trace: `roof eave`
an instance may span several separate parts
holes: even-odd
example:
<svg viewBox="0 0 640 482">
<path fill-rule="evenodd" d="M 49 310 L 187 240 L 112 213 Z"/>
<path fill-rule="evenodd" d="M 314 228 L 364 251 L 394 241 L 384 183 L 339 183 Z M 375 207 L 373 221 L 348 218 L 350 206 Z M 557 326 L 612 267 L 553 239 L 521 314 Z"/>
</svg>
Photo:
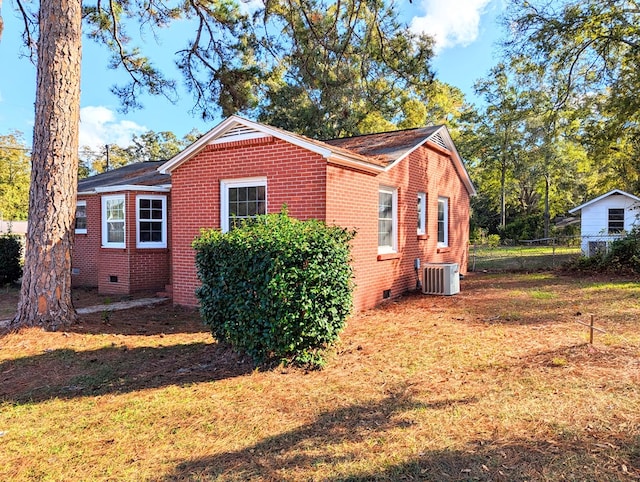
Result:
<svg viewBox="0 0 640 482">
<path fill-rule="evenodd" d="M 130 191 L 153 192 L 170 192 L 172 186 L 164 184 L 166 185 L 146 186 L 148 185 L 119 185 L 96 187 L 92 193 L 100 194 L 105 193 L 113 192 Z M 88 192 L 84 192 L 81 194 L 85 194 Z"/>
<path fill-rule="evenodd" d="M 378 165 L 370 163 L 364 161 L 359 159 L 355 159 L 344 155 L 333 154 L 327 157 L 327 162 L 344 167 L 347 167 L 366 172 L 374 174 L 378 174 L 385 171 L 385 167 Z"/>
<path fill-rule="evenodd" d="M 636 196 L 626 192 L 619 189 L 615 189 L 603 194 L 572 209 L 568 211 L 570 214 L 574 214 L 586 207 L 612 195 L 620 195 L 628 197 L 636 202 L 640 202 L 640 198 Z"/>
<path fill-rule="evenodd" d="M 239 124 L 243 126 L 252 128 L 269 136 L 277 138 L 320 155 L 325 158 L 329 158 L 333 153 L 330 148 L 325 148 L 314 143 L 306 141 L 300 137 L 288 135 L 283 131 L 233 115 L 223 121 L 204 135 L 194 143 L 165 163 L 158 167 L 158 172 L 165 174 L 169 174 L 183 163 L 197 154 L 234 124 Z"/>
<path fill-rule="evenodd" d="M 427 143 L 433 137 L 438 133 L 445 135 L 451 156 L 451 158 L 470 196 L 474 196 L 477 195 L 477 191 L 461 158 L 445 125 L 442 125 L 428 136 L 411 148 L 407 150 L 404 154 L 396 159 L 386 167 L 386 170 L 390 170 L 391 168 L 414 152 L 419 148 Z"/>
</svg>

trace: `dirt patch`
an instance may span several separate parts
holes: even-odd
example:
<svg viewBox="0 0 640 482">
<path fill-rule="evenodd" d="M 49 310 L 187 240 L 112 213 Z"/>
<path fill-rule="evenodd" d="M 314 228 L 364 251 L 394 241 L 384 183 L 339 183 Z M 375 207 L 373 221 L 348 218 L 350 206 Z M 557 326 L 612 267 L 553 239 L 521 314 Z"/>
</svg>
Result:
<svg viewBox="0 0 640 482">
<path fill-rule="evenodd" d="M 99 294 L 96 288 L 74 288 L 72 291 L 72 301 L 76 309 L 100 305 L 107 305 L 120 302 L 146 298 L 155 297 L 157 293 L 146 291 L 137 293 L 130 295 L 103 295 Z M 20 294 L 20 287 L 12 284 L 4 287 L 0 288 L 0 320 L 8 319 L 14 316 Z"/>
</svg>

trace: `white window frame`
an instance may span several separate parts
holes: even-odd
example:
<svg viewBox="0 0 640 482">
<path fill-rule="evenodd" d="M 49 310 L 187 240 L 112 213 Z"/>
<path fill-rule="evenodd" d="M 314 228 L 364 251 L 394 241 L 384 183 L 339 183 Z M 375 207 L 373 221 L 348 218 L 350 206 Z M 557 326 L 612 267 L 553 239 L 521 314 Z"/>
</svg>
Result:
<svg viewBox="0 0 640 482">
<path fill-rule="evenodd" d="M 106 196 L 102 196 L 101 202 L 102 204 L 102 248 L 117 248 L 121 249 L 126 247 L 126 237 L 127 233 L 126 218 L 126 199 L 125 195 L 110 195 Z M 122 242 L 108 242 L 108 231 L 107 208 L 108 201 L 113 200 L 121 200 L 123 203 L 123 209 L 124 217 L 123 221 L 124 241 Z"/>
<path fill-rule="evenodd" d="M 378 225 L 378 254 L 384 254 L 397 253 L 398 241 L 398 189 L 390 186 L 380 186 L 379 189 L 378 194 L 382 193 L 391 194 L 392 196 L 392 219 L 391 245 L 380 245 L 379 234 L 380 229 Z M 380 221 L 380 201 L 378 195 L 378 221 Z"/>
<path fill-rule="evenodd" d="M 607 234 L 612 235 L 620 235 L 625 229 L 625 223 L 626 213 L 624 208 L 608 208 L 607 213 Z M 616 229 L 612 230 L 611 225 L 612 221 L 611 217 L 612 213 L 612 210 L 622 211 L 622 229 Z M 620 222 L 619 220 L 615 220 L 616 224 Z"/>
<path fill-rule="evenodd" d="M 427 194 L 424 192 L 417 192 L 417 202 L 422 207 L 417 209 L 417 214 L 418 218 L 417 225 L 417 235 L 424 235 L 427 233 L 426 229 L 427 215 L 426 217 L 427 209 Z"/>
<path fill-rule="evenodd" d="M 167 247 L 167 205 L 166 196 L 158 195 L 136 195 L 136 247 L 142 249 L 165 248 Z M 158 220 L 154 220 L 140 219 L 140 200 L 158 200 L 162 201 L 162 217 L 161 221 L 162 241 L 158 242 L 148 241 L 142 241 L 140 238 L 140 223 L 149 221 L 154 222 L 158 222 Z"/>
<path fill-rule="evenodd" d="M 76 221 L 77 219 L 77 208 L 81 206 L 85 207 L 85 228 L 75 228 L 75 224 L 76 222 L 74 219 L 74 226 L 76 235 L 77 234 L 87 234 L 87 226 L 86 228 L 87 215 L 86 206 L 87 204 L 85 200 L 78 200 L 76 204 Z"/>
<path fill-rule="evenodd" d="M 437 222 L 438 224 L 437 229 L 438 238 L 437 247 L 449 247 L 449 198 L 443 197 L 438 197 L 438 217 Z M 443 241 L 440 241 L 439 232 L 441 221 L 443 225 Z M 443 220 L 440 219 L 440 206 L 442 203 L 444 207 L 443 210 Z"/>
<path fill-rule="evenodd" d="M 265 213 L 268 212 L 268 198 L 267 177 L 254 177 L 252 178 L 248 178 L 225 180 L 220 181 L 220 208 L 221 222 L 220 224 L 222 232 L 228 232 L 230 227 L 229 224 L 229 189 L 233 188 L 248 187 L 265 187 Z"/>
</svg>

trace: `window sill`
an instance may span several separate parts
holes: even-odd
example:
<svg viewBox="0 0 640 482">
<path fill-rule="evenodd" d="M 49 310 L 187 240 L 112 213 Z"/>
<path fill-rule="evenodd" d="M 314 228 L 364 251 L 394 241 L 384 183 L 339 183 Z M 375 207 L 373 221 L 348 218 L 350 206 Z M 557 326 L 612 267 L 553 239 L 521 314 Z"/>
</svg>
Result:
<svg viewBox="0 0 640 482">
<path fill-rule="evenodd" d="M 384 261 L 388 260 L 399 259 L 401 254 L 397 253 L 384 253 L 382 254 L 378 254 L 377 259 L 379 261 Z"/>
<path fill-rule="evenodd" d="M 429 239 L 429 235 L 427 234 L 418 234 L 417 236 L 417 240 L 427 240 Z"/>
<path fill-rule="evenodd" d="M 437 249 L 437 253 L 447 253 L 451 251 L 451 247 L 438 247 Z"/>
</svg>

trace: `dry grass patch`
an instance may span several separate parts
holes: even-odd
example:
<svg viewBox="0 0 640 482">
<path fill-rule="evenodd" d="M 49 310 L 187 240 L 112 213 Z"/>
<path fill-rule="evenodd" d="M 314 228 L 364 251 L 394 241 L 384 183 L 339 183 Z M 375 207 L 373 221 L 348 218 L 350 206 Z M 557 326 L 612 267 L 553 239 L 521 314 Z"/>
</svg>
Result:
<svg viewBox="0 0 640 482">
<path fill-rule="evenodd" d="M 411 296 L 353 317 L 326 369 L 314 373 L 285 368 L 262 371 L 215 343 L 195 314 L 166 306 L 114 312 L 106 325 L 99 313 L 82 317 L 82 323 L 66 333 L 47 333 L 32 329 L 0 338 L 0 479 L 7 480 L 337 480 L 634 480 L 640 478 L 640 333 L 637 325 L 640 308 L 635 283 L 602 279 L 575 279 L 547 274 L 521 275 L 473 275 L 463 281 L 461 294 L 453 297 Z M 597 334 L 595 346 L 587 345 L 587 329 L 575 321 L 587 321 L 592 312 L 607 335 Z"/>
</svg>

